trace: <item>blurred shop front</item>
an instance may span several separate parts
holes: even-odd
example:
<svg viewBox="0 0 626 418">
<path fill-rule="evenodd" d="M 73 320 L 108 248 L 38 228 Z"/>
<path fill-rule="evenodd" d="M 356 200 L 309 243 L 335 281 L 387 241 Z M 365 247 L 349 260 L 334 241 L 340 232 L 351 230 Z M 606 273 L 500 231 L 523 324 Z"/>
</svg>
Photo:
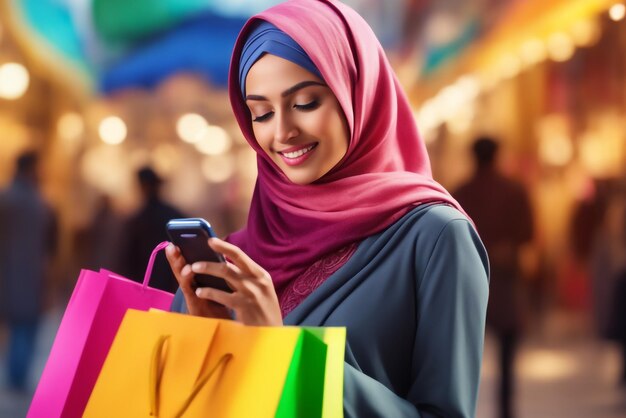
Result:
<svg viewBox="0 0 626 418">
<path fill-rule="evenodd" d="M 42 154 L 42 191 L 55 210 L 59 221 L 60 247 L 54 275 L 57 289 L 72 290 L 73 281 L 84 262 L 80 257 L 81 235 L 88 229 L 103 201 L 109 201 L 113 212 L 120 218 L 130 215 L 141 202 L 135 171 L 148 164 L 164 179 L 164 198 L 185 212 L 211 220 L 218 234 L 223 235 L 240 227 L 245 220 L 256 173 L 256 158 L 236 125 L 223 84 L 212 83 L 203 73 L 174 68 L 149 85 L 140 85 L 118 75 L 134 64 L 106 74 L 91 62 L 60 54 L 58 49 L 71 50 L 67 41 L 41 31 L 59 18 L 58 26 L 48 29 L 64 31 L 61 9 L 58 16 L 53 14 L 37 28 L 32 27 L 33 20 L 54 2 L 37 3 L 0 1 L 0 189 L 11 181 L 16 157 L 25 150 L 36 149 Z M 119 10 L 123 2 L 111 2 L 104 16 Z M 156 65 L 155 57 L 143 58 L 144 68 Z M 158 63 L 168 63 L 168 53 L 158 56 Z M 128 53 L 118 55 L 130 61 L 136 57 Z M 151 17 L 146 15 L 145 25 L 149 25 Z M 121 30 L 119 25 L 109 31 Z M 238 17 L 235 24 L 245 21 Z"/>
<path fill-rule="evenodd" d="M 605 288 L 601 281 L 609 280 L 624 264 L 624 194 L 626 190 L 626 61 L 626 28 L 624 24 L 624 4 L 609 1 L 527 1 L 514 3 L 492 29 L 447 64 L 443 64 L 434 75 L 421 79 L 410 92 L 416 104 L 416 117 L 429 146 L 436 178 L 453 191 L 473 170 L 468 148 L 474 136 L 486 134 L 499 138 L 504 144 L 502 169 L 525 184 L 531 193 L 537 233 L 532 250 L 525 258 L 526 267 L 531 274 L 530 298 L 535 307 L 558 306 L 572 312 L 585 312 L 594 305 L 592 298 L 601 296 L 595 287 Z"/>
</svg>

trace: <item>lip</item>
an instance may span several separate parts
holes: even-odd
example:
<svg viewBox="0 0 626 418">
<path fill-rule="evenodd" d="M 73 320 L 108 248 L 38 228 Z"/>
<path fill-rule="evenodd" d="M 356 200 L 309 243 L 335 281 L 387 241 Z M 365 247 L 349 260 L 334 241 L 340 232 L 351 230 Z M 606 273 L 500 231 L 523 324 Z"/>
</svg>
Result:
<svg viewBox="0 0 626 418">
<path fill-rule="evenodd" d="M 297 166 L 304 163 L 313 153 L 317 147 L 318 143 L 316 142 L 300 146 L 296 146 L 286 149 L 276 152 L 288 166 Z M 310 147 L 310 150 L 299 156 L 294 158 L 290 158 L 283 154 L 287 153 L 291 153 L 306 149 Z"/>
</svg>

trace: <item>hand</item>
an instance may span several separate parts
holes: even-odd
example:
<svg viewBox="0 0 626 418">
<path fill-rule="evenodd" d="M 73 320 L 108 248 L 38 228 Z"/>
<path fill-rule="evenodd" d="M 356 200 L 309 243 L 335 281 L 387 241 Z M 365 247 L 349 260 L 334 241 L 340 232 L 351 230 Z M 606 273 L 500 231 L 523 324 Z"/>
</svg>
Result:
<svg viewBox="0 0 626 418">
<path fill-rule="evenodd" d="M 179 284 L 182 293 L 184 297 L 190 314 L 198 316 L 217 318 L 230 318 L 227 308 L 209 300 L 201 299 L 197 297 L 193 284 L 194 274 L 191 269 L 191 266 L 187 264 L 180 251 L 176 246 L 170 243 L 165 250 L 166 256 L 172 270 Z"/>
<path fill-rule="evenodd" d="M 229 260 L 225 263 L 205 262 L 196 262 L 191 267 L 193 273 L 210 275 L 223 278 L 234 291 L 230 293 L 207 287 L 196 289 L 196 296 L 201 299 L 216 302 L 234 311 L 237 320 L 247 325 L 277 326 L 282 324 L 282 317 L 276 293 L 270 275 L 239 248 L 218 238 L 211 238 L 208 242 L 212 249 L 222 254 Z"/>
</svg>

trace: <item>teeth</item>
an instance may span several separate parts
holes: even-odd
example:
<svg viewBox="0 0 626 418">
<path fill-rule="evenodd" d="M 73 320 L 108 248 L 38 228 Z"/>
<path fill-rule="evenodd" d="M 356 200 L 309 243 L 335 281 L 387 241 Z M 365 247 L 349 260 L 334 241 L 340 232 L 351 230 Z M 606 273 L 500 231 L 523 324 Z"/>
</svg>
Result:
<svg viewBox="0 0 626 418">
<path fill-rule="evenodd" d="M 299 157 L 305 154 L 314 148 L 314 145 L 309 146 L 309 147 L 301 149 L 297 151 L 285 153 L 285 152 L 282 153 L 284 156 L 291 159 Z"/>
</svg>

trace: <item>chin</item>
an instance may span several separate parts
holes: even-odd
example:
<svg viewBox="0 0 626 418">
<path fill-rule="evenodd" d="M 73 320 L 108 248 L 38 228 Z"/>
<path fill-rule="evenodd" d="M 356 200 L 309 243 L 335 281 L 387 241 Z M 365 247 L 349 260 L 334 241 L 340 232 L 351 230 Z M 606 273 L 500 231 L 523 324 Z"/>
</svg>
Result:
<svg viewBox="0 0 626 418">
<path fill-rule="evenodd" d="M 318 180 L 321 176 L 312 175 L 309 173 L 306 174 L 302 173 L 295 173 L 285 173 L 287 178 L 294 184 L 301 185 L 305 185 L 310 184 Z"/>
<path fill-rule="evenodd" d="M 311 183 L 315 181 L 317 179 L 308 178 L 304 178 L 299 176 L 293 177 L 295 176 L 288 176 L 289 180 L 294 184 L 301 185 L 306 185 Z"/>
</svg>

